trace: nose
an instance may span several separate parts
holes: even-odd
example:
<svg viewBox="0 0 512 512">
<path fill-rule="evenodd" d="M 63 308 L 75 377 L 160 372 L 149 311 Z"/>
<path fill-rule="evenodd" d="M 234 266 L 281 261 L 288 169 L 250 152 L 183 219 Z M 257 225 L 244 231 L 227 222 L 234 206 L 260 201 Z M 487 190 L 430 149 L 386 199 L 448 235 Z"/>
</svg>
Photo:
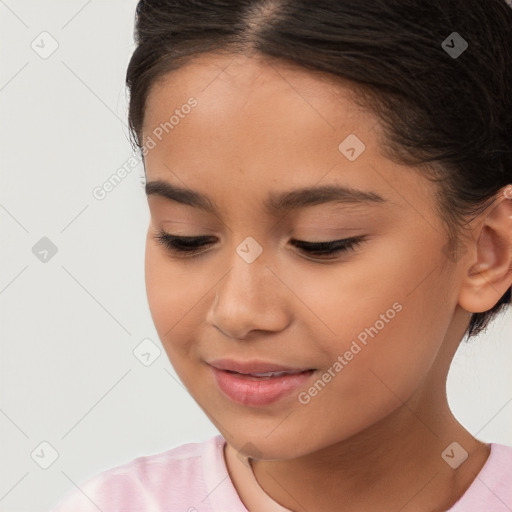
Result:
<svg viewBox="0 0 512 512">
<path fill-rule="evenodd" d="M 238 339 L 244 339 L 250 336 L 251 331 L 261 331 L 276 332 L 286 328 L 290 321 L 291 316 L 289 307 L 291 303 L 291 298 L 286 296 L 291 293 L 278 277 L 275 270 L 269 268 L 261 256 L 249 264 L 236 253 L 230 261 L 231 268 L 217 285 L 214 299 L 207 313 L 207 323 L 218 329 L 227 337 Z"/>
</svg>

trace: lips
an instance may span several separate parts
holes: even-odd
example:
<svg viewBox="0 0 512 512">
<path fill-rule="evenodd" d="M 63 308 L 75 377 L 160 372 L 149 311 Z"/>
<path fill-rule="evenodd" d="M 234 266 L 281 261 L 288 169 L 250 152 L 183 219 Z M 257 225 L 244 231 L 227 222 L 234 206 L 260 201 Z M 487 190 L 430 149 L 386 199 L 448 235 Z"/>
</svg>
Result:
<svg viewBox="0 0 512 512">
<path fill-rule="evenodd" d="M 227 397 L 234 402 L 246 406 L 259 407 L 268 405 L 286 396 L 298 388 L 306 385 L 314 373 L 315 369 L 291 367 L 268 362 L 259 361 L 241 362 L 223 359 L 209 362 L 214 378 L 219 390 Z"/>
</svg>

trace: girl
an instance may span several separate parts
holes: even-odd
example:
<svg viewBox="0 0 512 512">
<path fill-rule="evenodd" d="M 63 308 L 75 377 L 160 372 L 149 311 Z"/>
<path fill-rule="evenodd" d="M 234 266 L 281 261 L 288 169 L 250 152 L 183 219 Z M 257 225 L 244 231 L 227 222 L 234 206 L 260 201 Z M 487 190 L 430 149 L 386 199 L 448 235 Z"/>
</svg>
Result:
<svg viewBox="0 0 512 512">
<path fill-rule="evenodd" d="M 146 246 L 146 287 L 151 314 L 163 346 L 179 377 L 221 434 L 205 442 L 187 444 L 156 455 L 141 457 L 91 478 L 61 502 L 54 512 L 216 511 L 221 512 L 321 511 L 370 512 L 503 512 L 512 510 L 512 447 L 477 440 L 452 415 L 446 399 L 446 377 L 459 342 L 482 332 L 495 316 L 509 307 L 512 271 L 512 11 L 504 0 L 317 0 L 188 0 L 141 0 L 136 13 L 136 47 L 126 74 L 130 94 L 129 117 L 133 140 L 144 158 L 147 196 L 151 217 Z"/>
</svg>

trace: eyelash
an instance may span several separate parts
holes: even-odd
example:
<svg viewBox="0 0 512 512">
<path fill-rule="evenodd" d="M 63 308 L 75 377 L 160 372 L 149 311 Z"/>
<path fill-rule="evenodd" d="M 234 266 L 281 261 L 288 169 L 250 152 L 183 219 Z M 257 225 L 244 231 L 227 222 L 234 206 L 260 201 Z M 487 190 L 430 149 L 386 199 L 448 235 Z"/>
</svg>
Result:
<svg viewBox="0 0 512 512">
<path fill-rule="evenodd" d="M 307 254 L 315 256 L 320 259 L 334 259 L 330 258 L 321 257 L 322 254 L 329 256 L 340 254 L 355 250 L 358 245 L 367 238 L 363 236 L 358 237 L 353 237 L 345 239 L 329 241 L 317 243 L 295 240 L 291 241 L 292 245 L 298 247 Z M 188 237 L 177 236 L 161 231 L 155 235 L 155 239 L 168 250 L 176 254 L 180 254 L 184 256 L 192 256 L 198 253 L 198 250 L 208 244 L 212 237 L 206 236 Z"/>
</svg>

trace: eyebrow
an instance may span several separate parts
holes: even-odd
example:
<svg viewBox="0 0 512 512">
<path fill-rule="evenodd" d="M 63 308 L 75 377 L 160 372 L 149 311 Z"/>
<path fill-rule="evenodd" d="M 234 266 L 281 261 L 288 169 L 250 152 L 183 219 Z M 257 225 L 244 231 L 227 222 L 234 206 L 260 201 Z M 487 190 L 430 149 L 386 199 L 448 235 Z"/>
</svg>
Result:
<svg viewBox="0 0 512 512">
<path fill-rule="evenodd" d="M 293 210 L 333 202 L 351 204 L 365 204 L 374 205 L 388 201 L 375 192 L 361 190 L 346 186 L 336 185 L 325 185 L 313 187 L 300 188 L 278 193 L 270 193 L 264 204 L 266 211 L 274 215 Z M 162 180 L 146 182 L 145 191 L 147 196 L 156 195 L 182 204 L 191 206 L 213 214 L 218 213 L 218 207 L 205 195 L 194 190 L 178 186 Z"/>
</svg>

